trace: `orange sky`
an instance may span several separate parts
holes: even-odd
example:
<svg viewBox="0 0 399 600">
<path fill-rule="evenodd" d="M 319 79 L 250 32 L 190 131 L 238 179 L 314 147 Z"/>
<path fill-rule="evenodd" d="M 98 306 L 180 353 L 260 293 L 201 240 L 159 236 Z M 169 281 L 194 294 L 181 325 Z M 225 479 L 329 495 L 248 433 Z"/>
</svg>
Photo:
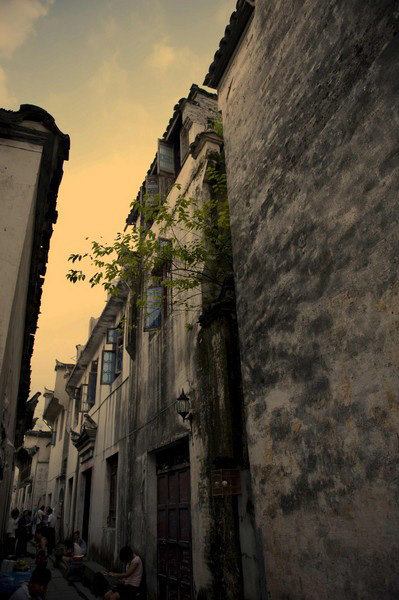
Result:
<svg viewBox="0 0 399 600">
<path fill-rule="evenodd" d="M 65 276 L 70 266 L 67 260 L 69 253 L 87 250 L 85 238 L 111 240 L 124 226 L 130 203 L 134 198 L 156 151 L 156 141 L 163 133 L 179 98 L 186 95 L 192 83 L 201 84 L 235 5 L 234 0 L 91 0 L 0 0 L 0 106 L 16 110 L 22 102 L 39 105 L 53 115 L 60 129 L 71 136 L 70 160 L 64 166 L 64 175 L 58 198 L 58 219 L 52 239 L 33 357 L 31 395 L 53 385 L 55 359 L 73 363 L 77 344 L 86 342 L 89 317 L 101 314 L 106 296 L 101 289 L 90 289 L 88 285 L 68 283 Z"/>
</svg>

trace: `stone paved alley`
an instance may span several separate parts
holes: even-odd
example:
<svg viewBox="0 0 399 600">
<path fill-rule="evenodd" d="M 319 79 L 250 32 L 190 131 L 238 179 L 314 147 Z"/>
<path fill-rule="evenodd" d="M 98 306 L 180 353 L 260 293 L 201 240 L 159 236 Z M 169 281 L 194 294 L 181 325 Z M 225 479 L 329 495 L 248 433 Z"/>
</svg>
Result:
<svg viewBox="0 0 399 600">
<path fill-rule="evenodd" d="M 52 579 L 48 587 L 47 600 L 77 600 L 82 598 L 76 590 L 74 586 L 68 584 L 66 580 L 58 569 L 53 567 L 50 560 L 49 563 L 49 567 L 51 571 L 52 575 Z"/>
</svg>

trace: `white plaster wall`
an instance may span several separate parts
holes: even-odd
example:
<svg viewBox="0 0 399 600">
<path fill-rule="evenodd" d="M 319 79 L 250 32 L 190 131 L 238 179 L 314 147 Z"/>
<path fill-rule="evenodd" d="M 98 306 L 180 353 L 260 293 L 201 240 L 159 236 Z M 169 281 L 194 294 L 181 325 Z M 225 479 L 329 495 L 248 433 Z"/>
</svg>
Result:
<svg viewBox="0 0 399 600">
<path fill-rule="evenodd" d="M 28 284 L 33 236 L 38 177 L 42 150 L 41 146 L 1 139 L 0 144 L 0 251 L 2 258 L 0 266 L 1 293 L 0 298 L 0 418 L 5 428 L 7 438 L 4 444 L 5 466 L 3 479 L 0 483 L 0 498 L 8 498 L 12 484 L 14 461 L 14 451 L 13 442 L 15 429 L 16 407 L 18 393 Z M 2 532 L 8 515 L 8 501 L 0 504 L 0 533 Z"/>
<path fill-rule="evenodd" d="M 48 479 L 46 493 L 46 504 L 49 493 L 51 496 L 52 509 L 58 504 L 58 496 L 62 487 L 64 490 L 64 499 L 65 493 L 66 482 L 59 479 L 62 469 L 66 431 L 69 427 L 69 399 L 65 387 L 66 381 L 65 377 L 66 369 L 61 367 L 57 367 L 54 386 L 54 396 L 58 401 L 62 408 L 55 421 L 52 426 L 57 432 L 55 445 L 51 447 L 48 474 Z"/>
<path fill-rule="evenodd" d="M 109 477 L 107 459 L 121 450 L 119 443 L 126 440 L 128 422 L 125 410 L 127 399 L 130 359 L 128 354 L 124 348 L 122 373 L 116 377 L 112 385 L 101 385 L 101 357 L 103 349 L 112 349 L 111 345 L 107 344 L 105 335 L 96 355 L 99 360 L 96 402 L 88 413 L 98 425 L 93 461 L 91 513 L 89 531 L 90 544 L 94 544 L 99 548 L 106 549 L 108 553 L 115 554 L 117 542 L 115 536 L 117 528 L 108 527 L 107 521 L 109 505 Z M 121 473 L 119 461 L 118 466 L 118 482 L 126 480 L 126 474 Z M 118 325 L 124 313 L 122 309 L 115 318 L 114 327 Z M 88 371 L 85 376 L 88 380 Z M 120 453 L 118 458 L 120 462 Z"/>
<path fill-rule="evenodd" d="M 0 279 L 2 283 L 2 292 L 0 296 L 0 365 L 1 365 L 5 349 L 10 323 L 10 319 L 18 281 L 21 264 L 23 260 L 23 253 L 25 241 L 30 232 L 32 213 L 36 197 L 36 188 L 42 152 L 42 146 L 17 141 L 0 139 L 0 222 L 2 226 L 0 230 L 0 254 L 2 258 L 0 265 Z"/>
<path fill-rule="evenodd" d="M 93 458 L 81 463 L 76 449 L 70 440 L 68 447 L 68 456 L 66 486 L 67 491 L 64 518 L 65 531 L 76 529 L 82 530 L 85 487 L 85 481 L 84 474 L 88 469 L 92 469 L 91 505 L 89 527 L 89 547 L 102 548 L 106 545 L 112 556 L 116 551 L 116 528 L 107 527 L 107 521 L 109 504 L 109 479 L 107 459 L 114 454 L 119 451 L 119 442 L 126 439 L 128 423 L 125 412 L 127 397 L 130 357 L 124 348 L 123 365 L 123 372 L 119 374 L 111 385 L 101 385 L 102 350 L 113 349 L 112 344 L 107 344 L 105 333 L 87 368 L 77 383 L 78 386 L 89 382 L 89 375 L 92 362 L 98 359 L 98 371 L 95 403 L 89 412 L 90 417 L 97 423 L 97 433 Z M 114 323 L 108 327 L 117 327 L 124 313 L 122 309 L 115 317 Z M 83 419 L 81 414 L 78 424 L 71 428 L 76 432 L 80 432 Z M 69 497 L 69 488 L 68 481 L 73 477 L 73 486 L 72 497 Z M 74 401 L 70 401 L 70 418 L 73 423 Z M 93 320 L 91 320 L 89 334 L 92 330 Z"/>
<path fill-rule="evenodd" d="M 61 440 L 60 437 L 61 413 L 57 417 L 55 424 L 56 427 L 58 424 L 56 444 L 51 446 L 51 450 L 49 464 L 47 488 L 46 490 L 47 496 L 51 493 L 52 507 L 53 508 L 56 501 L 58 489 L 57 483 L 57 479 L 60 475 L 62 466 L 63 450 L 65 430 L 63 433 Z M 65 422 L 65 413 L 64 415 L 64 424 Z M 47 504 L 47 497 L 46 502 Z"/>
</svg>

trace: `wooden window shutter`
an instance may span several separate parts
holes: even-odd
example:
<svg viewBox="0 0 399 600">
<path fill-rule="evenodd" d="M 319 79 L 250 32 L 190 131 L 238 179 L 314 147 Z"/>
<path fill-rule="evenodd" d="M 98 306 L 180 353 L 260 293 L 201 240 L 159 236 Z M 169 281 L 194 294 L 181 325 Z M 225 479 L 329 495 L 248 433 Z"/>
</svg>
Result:
<svg viewBox="0 0 399 600">
<path fill-rule="evenodd" d="M 162 140 L 158 140 L 158 152 L 157 156 L 158 166 L 158 173 L 175 174 L 174 155 L 174 150 L 172 145 L 167 143 Z"/>
<path fill-rule="evenodd" d="M 146 178 L 146 193 L 148 196 L 148 202 L 151 207 L 155 204 L 155 197 L 159 192 L 158 179 L 158 175 L 147 175 Z"/>
</svg>

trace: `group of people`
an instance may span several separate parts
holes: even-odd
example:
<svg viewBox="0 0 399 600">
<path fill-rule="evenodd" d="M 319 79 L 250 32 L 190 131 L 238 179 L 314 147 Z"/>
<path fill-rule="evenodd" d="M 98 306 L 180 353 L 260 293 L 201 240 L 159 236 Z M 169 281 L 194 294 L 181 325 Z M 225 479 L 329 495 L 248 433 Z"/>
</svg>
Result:
<svg viewBox="0 0 399 600">
<path fill-rule="evenodd" d="M 17 508 L 11 511 L 6 534 L 6 554 L 10 556 L 23 557 L 27 555 L 27 542 L 31 539 L 36 545 L 36 568 L 28 584 L 19 590 L 12 596 L 12 600 L 20 600 L 31 597 L 44 598 L 47 586 L 51 578 L 51 574 L 47 568 L 47 556 L 53 552 L 55 545 L 55 536 L 56 518 L 51 508 L 43 505 L 36 512 L 32 518 L 32 512 L 24 509 L 21 513 Z M 143 566 L 140 556 L 129 546 L 125 546 L 120 550 L 119 557 L 126 569 L 122 572 L 105 572 L 106 575 L 119 579 L 120 583 L 104 595 L 104 600 L 132 600 L 136 598 L 142 588 Z M 64 552 L 62 559 L 68 570 L 73 561 L 83 559 L 87 552 L 86 542 L 81 538 L 79 531 L 75 531 L 72 538 L 64 541 Z"/>
<path fill-rule="evenodd" d="M 47 539 L 47 550 L 50 554 L 55 546 L 55 536 L 56 518 L 50 506 L 46 510 L 43 504 L 32 517 L 32 511 L 28 510 L 24 510 L 21 512 L 16 508 L 11 511 L 6 531 L 6 538 L 5 543 L 7 556 L 14 556 L 21 558 L 27 555 L 27 542 L 35 536 L 38 530 Z"/>
<path fill-rule="evenodd" d="M 126 566 L 125 571 L 120 573 L 112 572 L 108 572 L 107 575 L 120 579 L 121 583 L 104 595 L 104 600 L 132 600 L 136 599 L 141 589 L 141 585 L 143 574 L 143 565 L 140 558 L 129 546 L 125 546 L 120 551 L 119 558 Z M 47 587 L 51 579 L 51 571 L 44 566 L 40 565 L 34 570 L 28 583 L 23 585 L 11 596 L 10 600 L 28 600 L 33 598 L 37 600 L 45 600 Z M 35 536 L 43 537 L 39 530 L 35 532 Z M 75 545 L 77 542 L 76 538 L 79 534 L 79 531 L 74 533 Z"/>
</svg>

